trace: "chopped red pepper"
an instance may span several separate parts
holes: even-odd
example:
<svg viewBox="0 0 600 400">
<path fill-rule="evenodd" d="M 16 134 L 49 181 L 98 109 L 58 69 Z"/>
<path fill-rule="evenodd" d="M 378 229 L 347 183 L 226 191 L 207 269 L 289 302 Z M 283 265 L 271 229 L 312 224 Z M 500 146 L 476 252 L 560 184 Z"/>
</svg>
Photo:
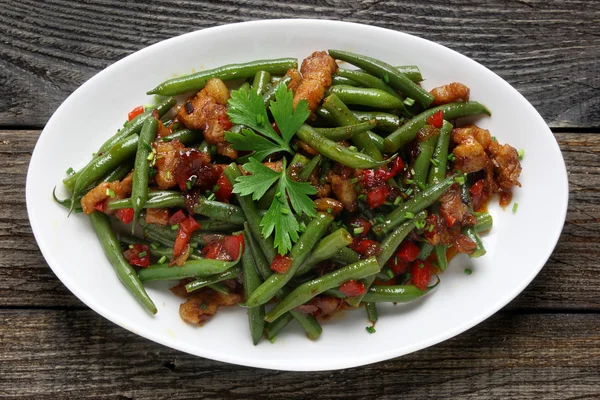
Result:
<svg viewBox="0 0 600 400">
<path fill-rule="evenodd" d="M 222 174 L 217 181 L 218 189 L 215 193 L 216 199 L 222 202 L 229 203 L 232 193 L 233 188 L 226 176 Z"/>
<path fill-rule="evenodd" d="M 285 255 L 277 254 L 270 267 L 271 269 L 272 270 L 278 273 L 284 273 L 291 267 L 293 260 L 287 255 Z"/>
<path fill-rule="evenodd" d="M 179 223 L 187 218 L 185 214 L 182 210 L 180 210 L 176 212 L 169 218 L 168 223 L 170 225 L 174 225 L 179 224 Z"/>
<path fill-rule="evenodd" d="M 121 209 L 117 210 L 116 214 L 117 218 L 123 222 L 124 224 L 128 224 L 132 222 L 134 218 L 134 212 L 133 208 L 123 208 L 125 209 Z"/>
<path fill-rule="evenodd" d="M 394 176 L 403 171 L 405 167 L 405 165 L 402 159 L 398 156 L 393 160 L 391 169 L 390 171 L 392 174 Z"/>
<path fill-rule="evenodd" d="M 104 213 L 106 208 L 106 200 L 103 200 L 99 202 L 95 205 L 95 208 L 96 210 L 101 212 Z"/>
<path fill-rule="evenodd" d="M 444 210 L 442 208 L 442 211 L 440 212 L 444 219 L 448 227 L 452 227 L 455 223 L 456 222 L 456 218 L 455 217 Z"/>
<path fill-rule="evenodd" d="M 479 210 L 483 202 L 483 198 L 485 181 L 484 179 L 481 179 L 474 183 L 470 190 L 469 190 L 472 197 L 473 205 L 473 209 L 475 210 Z"/>
<path fill-rule="evenodd" d="M 342 293 L 349 297 L 353 297 L 365 294 L 365 287 L 363 283 L 359 281 L 354 280 L 350 280 L 341 284 L 339 288 Z"/>
<path fill-rule="evenodd" d="M 380 247 L 379 243 L 373 240 L 367 239 L 361 239 L 357 237 L 349 246 L 350 248 L 359 253 L 366 258 L 376 255 L 380 252 Z"/>
<path fill-rule="evenodd" d="M 363 237 L 366 236 L 369 232 L 372 226 L 372 224 L 366 219 L 362 217 L 357 216 L 352 218 L 349 222 L 350 226 L 356 230 L 357 229 L 361 229 L 363 230 L 356 234 Z"/>
<path fill-rule="evenodd" d="M 404 262 L 411 262 L 417 259 L 418 255 L 419 255 L 420 251 L 419 247 L 411 241 L 405 239 L 400 245 L 395 255 L 400 260 Z"/>
<path fill-rule="evenodd" d="M 134 119 L 137 116 L 143 113 L 144 111 L 144 106 L 138 106 L 136 107 L 128 113 L 128 121 L 130 121 Z"/>
<path fill-rule="evenodd" d="M 218 121 L 220 124 L 224 129 L 225 130 L 230 130 L 233 125 L 229 118 L 228 118 L 227 114 L 223 113 L 224 114 L 219 114 L 218 119 Z"/>
<path fill-rule="evenodd" d="M 426 290 L 428 286 L 431 276 L 432 266 L 431 262 L 427 260 L 423 261 L 417 260 L 413 262 L 411 267 L 412 283 L 418 288 L 422 290 Z"/>
<path fill-rule="evenodd" d="M 367 194 L 367 202 L 370 208 L 370 209 L 374 209 L 384 204 L 386 201 L 389 194 L 389 190 L 387 186 L 381 186 L 370 190 Z"/>
<path fill-rule="evenodd" d="M 140 267 L 148 267 L 150 264 L 150 251 L 148 246 L 141 244 L 133 244 L 130 248 L 126 250 L 123 254 L 126 260 L 132 265 Z"/>
<path fill-rule="evenodd" d="M 428 118 L 427 118 L 426 122 L 430 125 L 434 127 L 440 129 L 443 125 L 443 112 L 444 111 L 440 110 Z"/>
<path fill-rule="evenodd" d="M 232 261 L 238 259 L 240 255 L 240 247 L 243 254 L 245 245 L 243 235 L 239 234 L 239 235 L 226 236 L 223 240 L 223 247 L 225 251 L 230 257 Z"/>
<path fill-rule="evenodd" d="M 218 260 L 229 260 L 229 255 L 225 253 L 221 241 L 216 241 L 207 244 L 202 250 L 202 253 L 206 258 Z"/>
<path fill-rule="evenodd" d="M 191 216 L 189 216 L 178 224 L 179 226 L 176 240 L 175 241 L 173 252 L 173 256 L 177 257 L 182 254 L 185 249 L 186 245 L 190 243 L 191 234 L 195 231 L 200 228 L 200 224 Z"/>
</svg>

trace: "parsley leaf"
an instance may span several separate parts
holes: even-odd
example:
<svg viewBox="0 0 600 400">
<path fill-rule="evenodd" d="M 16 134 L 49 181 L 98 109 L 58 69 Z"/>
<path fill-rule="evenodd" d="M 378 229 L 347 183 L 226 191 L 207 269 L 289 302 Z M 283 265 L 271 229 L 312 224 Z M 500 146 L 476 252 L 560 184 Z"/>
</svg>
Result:
<svg viewBox="0 0 600 400">
<path fill-rule="evenodd" d="M 252 129 L 243 129 L 240 133 L 225 132 L 225 139 L 231 143 L 234 149 L 245 151 L 254 151 L 250 157 L 261 161 L 272 153 L 283 151 L 292 153 L 289 143 L 296 132 L 310 114 L 306 101 L 300 101 L 294 110 L 293 103 L 293 93 L 284 86 L 280 86 L 277 90 L 275 96 L 275 101 L 271 101 L 270 106 L 271 114 L 282 136 L 279 136 L 269 122 L 268 114 L 262 97 L 246 88 L 241 88 L 232 92 L 228 105 L 228 116 L 233 123 L 243 125 Z"/>
<path fill-rule="evenodd" d="M 262 164 L 254 158 L 250 158 L 248 163 L 244 164 L 244 169 L 253 175 L 240 176 L 237 180 L 233 188 L 233 193 L 237 193 L 244 196 L 252 194 L 252 199 L 256 201 L 260 199 L 266 192 L 280 177 L 279 173 L 270 169 Z"/>
<path fill-rule="evenodd" d="M 293 181 L 287 176 L 286 167 L 286 161 L 284 157 L 282 172 L 276 172 L 261 164 L 258 160 L 251 158 L 248 163 L 244 164 L 243 168 L 252 174 L 238 177 L 233 188 L 233 192 L 243 195 L 252 195 L 253 200 L 258 200 L 263 197 L 270 187 L 276 182 L 276 195 L 260 224 L 263 236 L 268 237 L 274 234 L 274 244 L 280 254 L 286 254 L 299 237 L 300 226 L 293 212 L 298 215 L 305 214 L 312 217 L 316 215 L 315 206 L 309 195 L 316 194 L 316 190 L 310 183 Z"/>
<path fill-rule="evenodd" d="M 295 133 L 299 129 L 310 114 L 306 100 L 301 100 L 297 105 L 295 111 L 293 105 L 293 95 L 292 91 L 288 90 L 286 86 L 280 85 L 277 89 L 275 95 L 275 101 L 271 101 L 270 107 L 271 112 L 284 141 L 288 144 Z"/>
</svg>

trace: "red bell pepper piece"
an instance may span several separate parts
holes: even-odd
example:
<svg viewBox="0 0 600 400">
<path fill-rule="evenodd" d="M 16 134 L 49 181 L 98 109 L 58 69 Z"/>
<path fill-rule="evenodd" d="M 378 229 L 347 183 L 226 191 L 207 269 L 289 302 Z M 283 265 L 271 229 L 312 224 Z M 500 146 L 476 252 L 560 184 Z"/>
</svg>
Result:
<svg viewBox="0 0 600 400">
<path fill-rule="evenodd" d="M 411 262 L 417 259 L 418 255 L 419 255 L 420 251 L 419 247 L 411 241 L 405 240 L 400 245 L 395 255 L 400 260 L 404 262 Z"/>
<path fill-rule="evenodd" d="M 215 193 L 216 199 L 222 202 L 228 203 L 232 195 L 232 190 L 233 190 L 232 186 L 229 181 L 223 173 L 217 181 L 218 189 Z"/>
<path fill-rule="evenodd" d="M 271 269 L 272 270 L 278 273 L 284 273 L 291 267 L 293 260 L 287 255 L 285 255 L 277 254 L 270 267 Z"/>
<path fill-rule="evenodd" d="M 349 297 L 353 297 L 365 294 L 365 287 L 363 283 L 359 281 L 354 280 L 350 280 L 341 284 L 339 288 L 342 293 Z"/>
<path fill-rule="evenodd" d="M 191 234 L 195 231 L 200 228 L 200 224 L 191 216 L 189 216 L 179 223 L 178 231 L 173 250 L 173 256 L 177 257 L 182 254 L 185 249 L 186 245 L 190 243 Z"/>
<path fill-rule="evenodd" d="M 123 222 L 124 224 L 128 224 L 132 222 L 134 218 L 134 212 L 133 208 L 123 208 L 125 209 L 121 209 L 117 210 L 116 214 L 117 218 Z"/>
<path fill-rule="evenodd" d="M 140 267 L 148 267 L 150 264 L 150 251 L 148 246 L 141 244 L 133 244 L 130 248 L 126 250 L 123 254 L 126 260 L 132 265 Z"/>
<path fill-rule="evenodd" d="M 434 127 L 440 129 L 443 125 L 443 111 L 441 110 L 439 111 L 428 118 L 427 118 L 426 122 L 430 125 Z"/>
<path fill-rule="evenodd" d="M 224 250 L 228 255 L 232 261 L 238 259 L 240 255 L 240 247 L 243 254 L 245 245 L 243 235 L 239 234 L 239 235 L 226 236 L 223 240 L 223 246 Z"/>
<path fill-rule="evenodd" d="M 370 208 L 370 209 L 374 209 L 384 204 L 386 201 L 389 194 L 389 190 L 387 186 L 380 186 L 371 190 L 367 194 L 367 202 Z"/>
<path fill-rule="evenodd" d="M 431 262 L 427 260 L 423 261 L 417 260 L 413 262 L 411 267 L 412 283 L 418 288 L 422 290 L 426 290 L 428 286 L 431 277 L 432 267 Z"/>
<path fill-rule="evenodd" d="M 134 119 L 137 116 L 144 112 L 144 106 L 138 106 L 136 107 L 128 113 L 128 121 L 130 121 Z"/>
<path fill-rule="evenodd" d="M 106 200 L 102 200 L 95 205 L 95 209 L 100 212 L 104 213 L 106 208 Z"/>
</svg>

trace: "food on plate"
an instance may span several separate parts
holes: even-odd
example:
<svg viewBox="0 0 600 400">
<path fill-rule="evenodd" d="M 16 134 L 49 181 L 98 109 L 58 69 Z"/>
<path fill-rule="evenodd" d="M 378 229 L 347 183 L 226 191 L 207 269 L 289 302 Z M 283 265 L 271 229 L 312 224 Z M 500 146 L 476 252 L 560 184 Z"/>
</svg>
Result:
<svg viewBox="0 0 600 400">
<path fill-rule="evenodd" d="M 340 310 L 364 305 L 370 322 L 377 321 L 377 302 L 407 303 L 418 299 L 435 289 L 452 256 L 461 252 L 477 258 L 486 253 L 480 234 L 491 229 L 493 222 L 485 207 L 495 193 L 504 207 L 511 203 L 513 187 L 519 186 L 521 152 L 506 144 L 500 144 L 490 132 L 473 124 L 461 126 L 457 118 L 492 114 L 484 105 L 470 99 L 470 89 L 458 81 L 426 91 L 421 85 L 422 76 L 417 66 L 393 66 L 380 60 L 340 50 L 315 51 L 301 63 L 289 58 L 233 64 L 169 80 L 149 92 L 161 96 L 188 95 L 179 105 L 173 97 L 163 97 L 157 106 L 138 106 L 131 111 L 124 126 L 102 145 L 89 163 L 63 180 L 72 197 L 58 202 L 72 211 L 88 214 L 104 250 L 122 283 L 151 314 L 158 311 L 142 285 L 157 280 L 177 281 L 170 291 L 186 299 L 180 308 L 181 319 L 191 324 L 205 324 L 223 307 L 246 306 L 252 340 L 256 345 L 264 336 L 272 340 L 291 320 L 298 322 L 312 340 L 323 332 L 318 321 Z"/>
</svg>

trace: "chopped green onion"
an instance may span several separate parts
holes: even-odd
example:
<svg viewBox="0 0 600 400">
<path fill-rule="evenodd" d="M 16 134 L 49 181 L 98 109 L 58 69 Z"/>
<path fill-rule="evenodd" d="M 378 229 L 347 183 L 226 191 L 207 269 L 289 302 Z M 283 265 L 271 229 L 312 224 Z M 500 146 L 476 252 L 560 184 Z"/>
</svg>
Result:
<svg viewBox="0 0 600 400">
<path fill-rule="evenodd" d="M 472 270 L 470 268 L 466 268 L 464 271 L 465 274 L 470 275 L 472 274 Z"/>
<path fill-rule="evenodd" d="M 410 212 L 406 212 L 405 214 L 405 218 L 409 219 L 413 219 L 415 215 L 413 214 L 415 213 Z"/>
<path fill-rule="evenodd" d="M 351 181 L 352 184 L 354 184 L 358 182 L 358 178 L 352 178 Z"/>
<path fill-rule="evenodd" d="M 213 188 L 213 192 L 215 193 L 219 191 L 220 189 L 220 185 L 215 185 Z"/>
<path fill-rule="evenodd" d="M 371 334 L 375 333 L 376 331 L 374 327 L 372 326 L 368 326 L 365 328 L 368 333 Z"/>
<path fill-rule="evenodd" d="M 416 221 L 415 223 L 415 227 L 419 229 L 423 229 L 424 228 L 426 223 L 424 222 L 426 221 Z"/>
<path fill-rule="evenodd" d="M 415 100 L 409 97 L 407 97 L 404 101 L 403 103 L 408 106 L 413 106 L 415 104 Z"/>
<path fill-rule="evenodd" d="M 357 151 L 357 148 L 354 146 L 350 146 L 347 148 L 351 151 Z"/>
<path fill-rule="evenodd" d="M 447 157 L 448 161 L 454 162 L 456 159 L 453 153 L 449 153 Z"/>
<path fill-rule="evenodd" d="M 133 244 L 131 244 L 127 247 L 129 247 L 129 249 L 133 249 L 134 248 Z"/>
<path fill-rule="evenodd" d="M 354 228 L 353 233 L 355 234 L 353 235 L 358 235 L 364 232 L 364 227 L 359 227 L 361 228 Z"/>
<path fill-rule="evenodd" d="M 200 308 L 203 309 L 203 310 L 207 308 L 207 305 L 203 302 L 202 304 L 201 302 Z"/>
<path fill-rule="evenodd" d="M 439 165 L 439 161 L 436 159 L 432 159 L 434 158 L 430 159 L 431 163 L 436 167 L 440 166 Z"/>
<path fill-rule="evenodd" d="M 148 176 L 150 177 L 154 177 L 157 173 L 156 169 L 154 168 L 149 168 L 148 172 Z"/>
<path fill-rule="evenodd" d="M 162 264 L 166 261 L 167 257 L 163 255 L 158 261 L 158 264 Z"/>
<path fill-rule="evenodd" d="M 139 257 L 143 257 L 147 256 L 147 252 L 145 251 L 143 251 L 139 253 L 138 254 Z"/>
<path fill-rule="evenodd" d="M 215 199 L 216 198 L 215 193 L 211 193 L 208 197 L 207 199 L 211 201 Z"/>
<path fill-rule="evenodd" d="M 425 184 L 421 182 L 417 182 L 417 186 L 420 188 L 418 189 L 425 190 Z"/>
<path fill-rule="evenodd" d="M 327 207 L 327 213 L 331 214 L 333 210 L 332 209 L 330 206 L 328 209 Z"/>
<path fill-rule="evenodd" d="M 492 141 L 497 142 L 497 140 L 495 136 L 492 136 Z"/>
<path fill-rule="evenodd" d="M 397 205 L 395 206 L 399 205 L 402 200 L 400 196 L 396 197 L 395 201 L 394 199 L 393 205 Z"/>
<path fill-rule="evenodd" d="M 420 263 L 418 267 L 420 269 L 422 269 L 424 267 L 424 263 Z"/>
<path fill-rule="evenodd" d="M 110 197 L 111 198 L 115 198 L 115 194 L 114 190 L 113 190 L 109 188 L 106 191 L 106 195 Z"/>
<path fill-rule="evenodd" d="M 381 223 L 385 222 L 384 221 L 384 218 L 381 216 L 379 216 L 375 218 L 376 222 Z"/>
<path fill-rule="evenodd" d="M 361 194 L 357 197 L 359 200 L 364 199 L 367 197 L 365 194 Z"/>
<path fill-rule="evenodd" d="M 427 232 L 432 232 L 434 228 L 434 225 L 432 224 L 430 225 L 429 226 L 427 230 L 429 231 Z"/>
<path fill-rule="evenodd" d="M 462 186 L 463 184 L 464 186 L 465 181 L 465 177 L 461 175 L 462 176 L 458 176 L 455 178 L 455 182 Z"/>
<path fill-rule="evenodd" d="M 158 245 L 154 243 L 151 243 L 150 245 L 152 249 L 156 250 L 158 249 Z"/>
<path fill-rule="evenodd" d="M 191 181 L 186 181 L 186 187 L 189 191 L 190 189 L 191 191 L 192 185 Z"/>
<path fill-rule="evenodd" d="M 179 227 L 179 225 L 177 224 L 173 224 L 175 225 L 171 225 L 171 229 L 173 230 L 177 230 Z"/>
<path fill-rule="evenodd" d="M 519 160 L 522 160 L 524 156 L 525 152 L 524 149 L 520 149 L 519 151 L 518 149 L 518 156 Z"/>
<path fill-rule="evenodd" d="M 212 145 L 210 149 L 210 150 L 212 153 L 216 153 L 216 146 L 214 145 Z"/>
<path fill-rule="evenodd" d="M 517 212 L 518 207 L 518 203 L 515 202 L 513 205 L 512 210 L 513 213 Z"/>
<path fill-rule="evenodd" d="M 415 182 L 411 179 L 406 179 L 406 180 L 405 182 L 410 185 L 411 184 L 412 184 Z"/>
<path fill-rule="evenodd" d="M 66 174 L 71 175 L 73 175 L 75 172 L 73 168 L 71 167 L 70 167 L 66 170 Z"/>
<path fill-rule="evenodd" d="M 170 180 L 171 178 L 171 172 L 169 171 L 167 171 L 165 175 L 167 180 Z"/>
<path fill-rule="evenodd" d="M 409 196 L 412 194 L 413 190 L 412 188 L 408 188 L 405 192 L 406 195 Z"/>
</svg>

